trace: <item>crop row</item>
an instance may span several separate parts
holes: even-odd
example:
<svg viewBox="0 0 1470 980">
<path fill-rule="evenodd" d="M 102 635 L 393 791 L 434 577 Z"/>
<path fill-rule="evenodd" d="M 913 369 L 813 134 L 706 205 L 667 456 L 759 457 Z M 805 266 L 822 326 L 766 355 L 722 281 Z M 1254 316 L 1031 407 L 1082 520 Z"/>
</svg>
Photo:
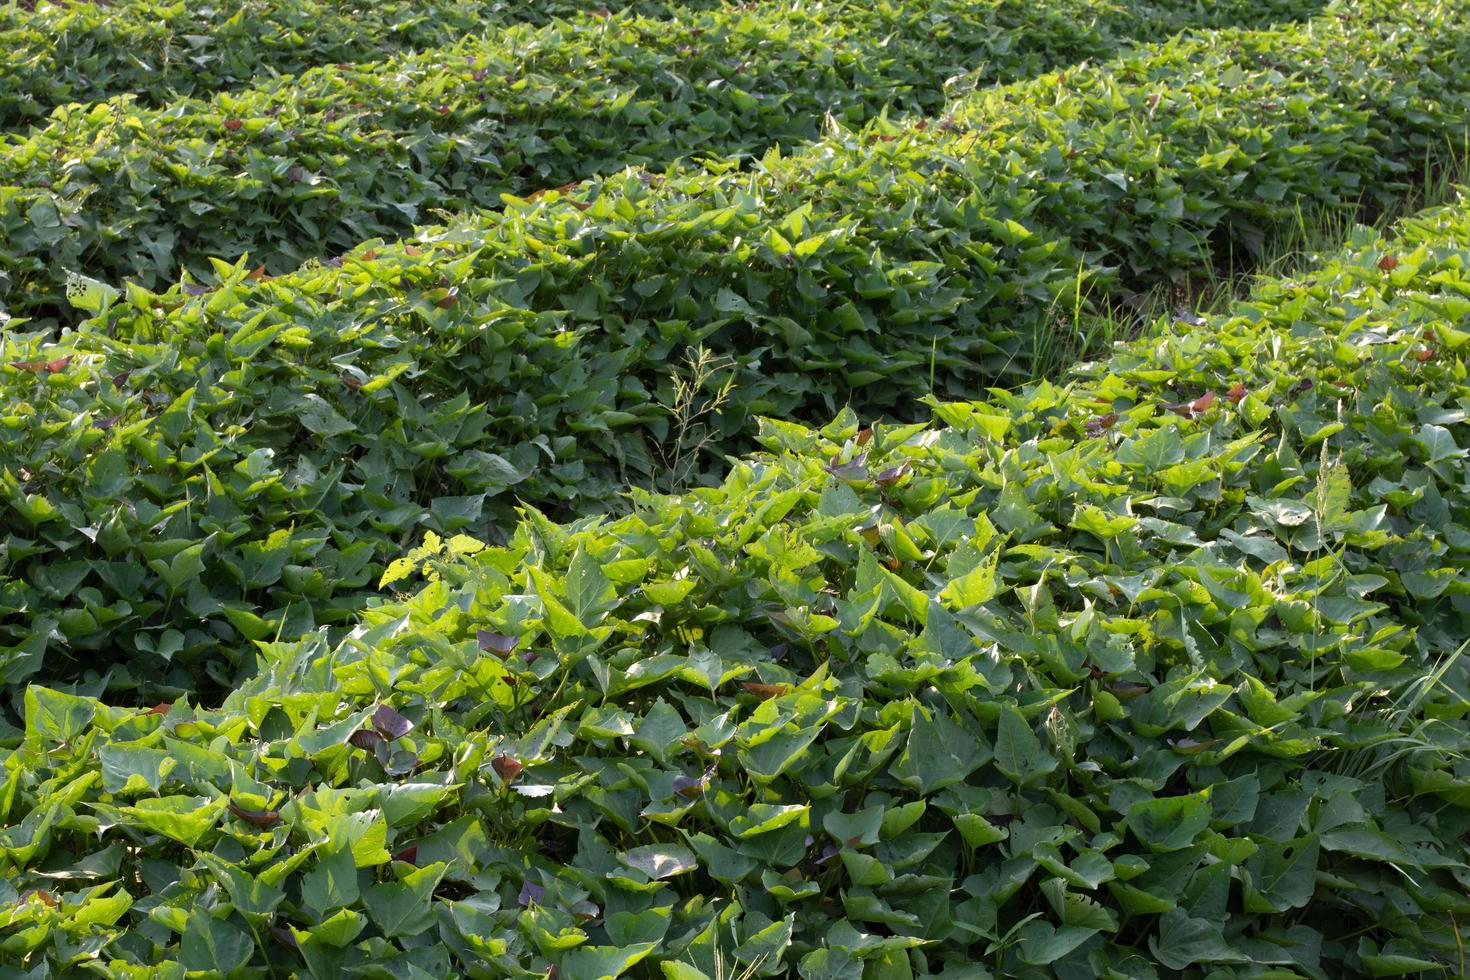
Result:
<svg viewBox="0 0 1470 980">
<path fill-rule="evenodd" d="M 596 8 L 573 0 L 430 2 L 339 0 L 254 0 L 225 4 L 188 4 L 158 0 L 118 0 L 108 3 L 73 0 L 22 4 L 11 1 L 0 5 L 0 47 L 7 55 L 6 73 L 0 77 L 0 129 L 12 129 L 35 122 L 63 103 L 97 101 L 116 95 L 134 95 L 145 104 L 165 104 L 181 96 L 202 95 L 261 76 L 298 73 L 322 64 L 380 59 L 396 51 L 436 47 L 518 23 L 543 23 Z M 613 1 L 605 6 L 654 14 L 669 13 L 671 6 L 658 0 Z M 679 10 L 703 5 L 697 1 L 677 4 Z"/>
<path fill-rule="evenodd" d="M 207 271 L 206 257 L 250 257 L 272 274 L 345 250 L 368 238 L 403 234 L 435 213 L 498 207 L 505 192 L 523 194 L 639 164 L 662 166 L 679 157 L 739 155 L 816 138 L 829 117 L 854 125 L 884 112 L 935 112 L 944 105 L 947 79 L 968 78 L 971 84 L 1031 76 L 1042 69 L 1114 53 L 1129 38 L 1160 38 L 1193 23 L 1229 22 L 1309 10 L 1304 0 L 1213 4 L 1206 16 L 1195 3 L 1136 4 L 1102 0 L 922 0 L 868 4 L 784 0 L 752 9 L 728 8 L 666 20 L 632 17 L 584 18 L 538 27 L 509 28 L 493 36 L 373 65 L 331 65 L 255 88 L 149 111 L 124 100 L 78 108 L 0 149 L 0 293 L 13 315 L 58 315 L 65 271 L 153 286 L 178 281 L 180 266 Z"/>
<path fill-rule="evenodd" d="M 212 711 L 181 700 L 146 711 L 32 687 L 23 742 L 6 762 L 2 954 L 33 966 L 87 958 L 104 976 L 183 976 L 185 971 L 512 977 L 612 977 L 662 966 L 664 977 L 767 976 L 1258 976 L 1329 977 L 1453 973 L 1460 965 L 1470 833 L 1470 660 L 1464 659 L 1470 530 L 1466 436 L 1470 207 L 1422 219 L 1398 242 L 1376 241 L 1199 329 L 1163 325 L 1063 386 L 1043 382 L 987 401 L 938 404 L 935 424 L 865 426 L 849 411 L 821 430 L 773 421 L 763 435 L 770 452 L 737 461 L 722 485 L 675 497 L 639 495 L 633 515 L 558 525 L 530 512 L 500 548 L 431 536 L 393 577 L 433 579 L 409 600 L 367 612 L 349 639 L 265 645 L 262 673 Z M 242 462 L 221 480 L 268 479 Z"/>
<path fill-rule="evenodd" d="M 509 519 L 514 501 L 587 514 L 631 484 L 699 481 L 709 457 L 745 446 L 754 414 L 816 417 L 850 401 L 866 415 L 913 415 L 921 395 L 953 396 L 1024 376 L 1027 343 L 1060 329 L 1057 305 L 1071 302 L 1079 273 L 1098 289 L 1123 290 L 1208 267 L 1218 241 L 1256 232 L 1301 203 L 1387 202 L 1409 162 L 1462 120 L 1470 75 L 1470 14 L 1450 7 L 1390 11 L 1385 3 L 1294 31 L 1242 32 L 1167 44 L 1101 68 L 1068 72 L 978 98 L 941 126 L 838 135 L 795 157 L 768 157 L 755 174 L 686 175 L 648 183 L 635 174 L 584 190 L 595 199 L 548 198 L 268 282 L 236 266 L 206 295 L 126 293 L 78 282 L 77 302 L 107 312 L 58 344 L 14 330 L 0 355 L 0 445 L 15 464 L 0 475 L 8 535 L 0 566 L 5 681 L 106 672 L 110 686 L 224 684 L 249 664 L 239 643 L 346 621 L 401 545 L 427 528 L 446 535 Z M 691 393 L 682 360 L 702 347 L 714 376 Z M 718 411 L 710 403 L 726 378 L 739 382 Z"/>
</svg>

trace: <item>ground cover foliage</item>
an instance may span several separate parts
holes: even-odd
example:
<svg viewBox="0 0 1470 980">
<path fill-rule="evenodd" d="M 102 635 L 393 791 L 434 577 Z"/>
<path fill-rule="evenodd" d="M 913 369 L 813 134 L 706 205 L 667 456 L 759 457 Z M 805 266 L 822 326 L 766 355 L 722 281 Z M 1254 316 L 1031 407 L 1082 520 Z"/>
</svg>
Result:
<svg viewBox="0 0 1470 980">
<path fill-rule="evenodd" d="M 637 164 L 667 165 L 679 157 L 749 153 L 816 138 L 828 116 L 857 125 L 884 111 L 933 113 L 944 107 L 947 80 L 963 87 L 1032 76 L 1040 70 L 1113 54 L 1130 40 L 1158 40 L 1190 25 L 1260 23 L 1303 16 L 1317 8 L 1316 0 L 1198 4 L 1067 0 L 1040 5 L 1019 0 L 929 0 L 871 3 L 790 1 L 683 14 L 675 18 L 586 16 L 542 26 L 509 27 L 490 36 L 378 63 L 328 66 L 202 101 L 178 100 L 158 109 L 139 108 L 128 98 L 76 108 L 0 148 L 1 293 L 12 315 L 65 317 L 64 284 L 67 271 L 154 287 L 178 281 L 181 267 L 208 272 L 207 257 L 236 258 L 245 253 L 272 274 L 336 254 L 372 237 L 402 235 L 437 212 L 499 207 L 504 192 L 524 194 Z"/>
<path fill-rule="evenodd" d="M 988 977 L 1334 977 L 1463 973 L 1470 796 L 1467 635 L 1466 354 L 1470 346 L 1470 208 L 1460 205 L 1409 223 L 1396 241 L 1371 236 L 1299 282 L 1279 282 L 1202 328 L 1167 322 L 1061 385 L 1042 382 L 980 402 L 935 402 L 933 423 L 865 426 L 849 411 L 821 429 L 770 421 L 763 453 L 736 461 L 723 485 L 678 496 L 635 495 L 632 514 L 557 524 L 530 510 L 504 548 L 432 536 L 386 578 L 414 596 L 367 612 L 350 638 L 264 645 L 262 672 L 214 710 L 181 701 L 142 711 L 34 686 L 0 794 L 4 956 L 43 977 L 83 966 L 113 977 L 305 970 L 311 976 L 613 976 Z"/>
<path fill-rule="evenodd" d="M 33 2 L 10 0 L 0 6 L 0 50 L 7 52 L 6 74 L 0 78 L 0 130 L 38 123 L 59 104 L 97 101 L 123 93 L 147 104 L 166 104 L 181 96 L 210 93 L 260 76 L 297 73 L 326 63 L 380 60 L 392 52 L 440 46 L 493 28 L 522 23 L 539 23 L 588 11 L 588 5 L 560 0 L 540 0 L 533 4 L 480 0 L 460 3 L 344 2 L 337 0 L 257 0 L 215 5 L 146 0 Z M 671 5 L 648 0 L 634 3 L 609 3 L 603 6 L 665 15 Z M 677 4 L 681 10 L 702 6 L 697 2 Z"/>
<path fill-rule="evenodd" d="M 427 530 L 493 539 L 511 522 L 516 498 L 558 513 L 599 510 L 629 483 L 647 486 L 665 461 L 651 446 L 678 442 L 670 368 L 695 343 L 731 359 L 736 396 L 702 433 L 712 456 L 746 446 L 755 416 L 826 418 L 849 399 L 868 417 L 907 412 L 923 391 L 951 397 L 1026 375 L 1028 344 L 1058 331 L 1059 301 L 1070 311 L 1080 267 L 1090 289 L 1119 296 L 1213 261 L 1225 242 L 1249 239 L 1293 202 L 1385 201 L 1433 144 L 1464 125 L 1468 15 L 1450 6 L 1399 10 L 1373 5 L 1295 30 L 1229 33 L 1163 45 L 1099 68 L 1046 77 L 961 106 L 946 126 L 845 132 L 747 175 L 625 176 L 565 197 L 513 204 L 503 216 L 471 219 L 397 246 L 376 246 L 275 281 L 257 281 L 245 266 L 225 270 L 205 296 L 76 285 L 75 303 L 106 314 L 60 342 L 13 330 L 0 354 L 7 530 L 0 556 L 0 671 L 13 696 L 35 676 L 150 698 L 229 688 L 251 666 L 247 642 L 348 622 L 389 562 Z"/>
</svg>

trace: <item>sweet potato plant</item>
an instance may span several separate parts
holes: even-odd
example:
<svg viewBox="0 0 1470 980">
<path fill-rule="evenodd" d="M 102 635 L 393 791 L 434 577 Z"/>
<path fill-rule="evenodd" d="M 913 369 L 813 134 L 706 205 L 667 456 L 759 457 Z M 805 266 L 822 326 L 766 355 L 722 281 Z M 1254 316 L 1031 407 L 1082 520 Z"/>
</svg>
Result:
<svg viewBox="0 0 1470 980">
<path fill-rule="evenodd" d="M 1168 323 L 1070 378 L 970 402 L 935 402 L 933 422 L 866 425 L 849 411 L 821 429 L 774 421 L 721 485 L 678 496 L 635 494 L 630 515 L 556 523 L 529 509 L 504 546 L 429 535 L 389 577 L 413 596 L 366 612 L 347 639 L 262 644 L 262 672 L 214 708 L 184 698 L 142 709 L 34 686 L 0 797 L 0 955 L 46 976 L 83 964 L 105 976 L 266 975 L 662 977 L 1358 977 L 1462 973 L 1470 803 L 1466 453 L 1470 211 L 1463 206 L 1414 221 L 1393 241 L 1363 236 L 1354 250 L 1195 329 Z"/>
<path fill-rule="evenodd" d="M 1064 329 L 1079 282 L 1114 300 L 1182 273 L 1208 271 L 1222 253 L 1295 216 L 1286 205 L 1388 201 L 1403 189 L 1411 163 L 1464 126 L 1470 43 L 1459 8 L 1401 10 L 1379 5 L 1372 16 L 1330 17 L 1299 29 L 1226 33 L 1164 44 L 1105 64 L 974 96 L 944 121 L 839 133 L 795 155 L 766 157 L 757 173 L 630 175 L 456 222 L 397 245 L 368 244 L 341 260 L 270 281 L 247 266 L 221 266 L 213 286 L 154 293 L 74 280 L 76 303 L 102 315 L 73 334 L 12 330 L 0 355 L 0 444 L 10 461 L 0 474 L 7 531 L 0 557 L 0 672 L 13 691 L 29 677 L 82 680 L 149 699 L 229 686 L 253 664 L 250 642 L 348 623 L 386 565 L 428 531 L 498 540 L 523 502 L 562 516 L 618 509 L 621 488 L 656 484 L 674 428 L 671 373 L 697 347 L 727 358 L 739 384 L 715 418 L 695 482 L 718 473 L 720 455 L 748 449 L 757 416 L 820 419 L 849 403 L 866 418 L 914 419 L 921 396 L 958 397 L 1029 376 L 1031 347 Z"/>
</svg>

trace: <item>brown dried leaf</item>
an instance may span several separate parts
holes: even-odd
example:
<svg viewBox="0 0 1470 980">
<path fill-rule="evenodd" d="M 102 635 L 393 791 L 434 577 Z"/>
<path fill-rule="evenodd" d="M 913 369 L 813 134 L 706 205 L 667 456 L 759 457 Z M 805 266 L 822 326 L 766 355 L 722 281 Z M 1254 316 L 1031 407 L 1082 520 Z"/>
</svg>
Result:
<svg viewBox="0 0 1470 980">
<path fill-rule="evenodd" d="M 259 827 L 270 827 L 281 820 L 279 812 L 274 810 L 266 811 L 254 811 L 244 809 L 230 802 L 227 807 L 235 816 L 249 823 Z"/>
<path fill-rule="evenodd" d="M 763 700 L 783 696 L 791 689 L 790 685 L 782 683 L 770 684 L 749 681 L 742 683 L 742 687 L 748 692 Z"/>
</svg>

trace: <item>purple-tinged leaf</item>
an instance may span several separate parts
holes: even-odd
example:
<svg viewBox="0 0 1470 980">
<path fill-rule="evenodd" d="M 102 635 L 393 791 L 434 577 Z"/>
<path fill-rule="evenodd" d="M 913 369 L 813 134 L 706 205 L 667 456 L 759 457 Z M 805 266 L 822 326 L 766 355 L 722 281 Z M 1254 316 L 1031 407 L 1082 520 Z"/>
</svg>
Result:
<svg viewBox="0 0 1470 980">
<path fill-rule="evenodd" d="M 833 464 L 828 467 L 829 472 L 834 476 L 845 481 L 854 482 L 861 482 L 868 479 L 869 473 L 865 465 L 869 453 L 863 452 L 847 463 Z"/>
<path fill-rule="evenodd" d="M 520 637 L 500 634 L 485 630 L 477 630 L 476 635 L 479 649 L 483 651 L 491 651 L 503 655 L 508 655 L 516 649 L 520 642 Z"/>
<path fill-rule="evenodd" d="M 882 486 L 890 486 L 898 482 L 910 469 L 910 461 L 905 461 L 897 465 L 883 470 L 874 478 L 875 482 Z"/>
<path fill-rule="evenodd" d="M 526 907 L 543 904 L 546 891 L 544 887 L 529 880 L 524 880 L 518 895 L 518 901 L 521 906 Z"/>
<path fill-rule="evenodd" d="M 374 728 L 386 739 L 391 741 L 406 735 L 414 728 L 414 724 L 404 716 L 388 705 L 379 705 L 373 713 L 371 721 Z"/>
<path fill-rule="evenodd" d="M 349 742 L 356 747 L 369 751 L 374 751 L 379 745 L 384 744 L 386 740 L 375 731 L 368 729 L 361 729 L 349 736 Z"/>
</svg>

